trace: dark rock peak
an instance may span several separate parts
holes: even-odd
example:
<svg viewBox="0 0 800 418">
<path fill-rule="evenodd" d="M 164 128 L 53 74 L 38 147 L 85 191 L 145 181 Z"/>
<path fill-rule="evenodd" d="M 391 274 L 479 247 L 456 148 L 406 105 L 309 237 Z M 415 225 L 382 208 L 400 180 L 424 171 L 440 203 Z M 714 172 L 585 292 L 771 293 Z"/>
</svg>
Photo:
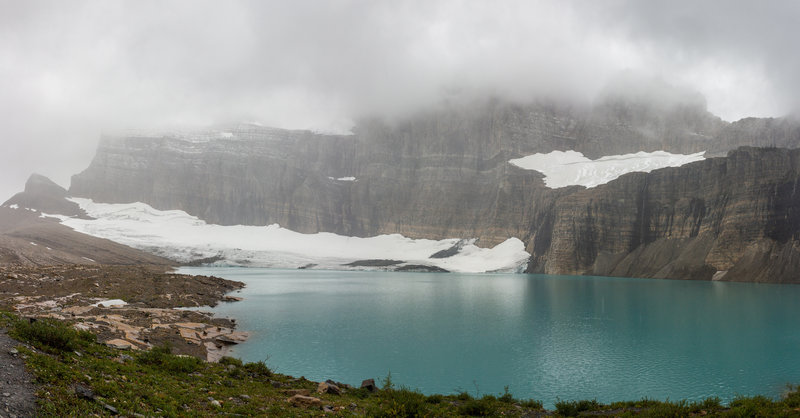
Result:
<svg viewBox="0 0 800 418">
<path fill-rule="evenodd" d="M 86 217 L 85 212 L 75 203 L 67 200 L 68 195 L 68 191 L 43 175 L 36 174 L 32 174 L 26 182 L 24 191 L 13 196 L 2 205 L 8 207 L 15 205 L 22 209 L 33 209 L 39 212 L 62 215 Z"/>
<path fill-rule="evenodd" d="M 46 195 L 54 197 L 66 197 L 68 194 L 66 188 L 62 187 L 51 180 L 48 177 L 35 173 L 30 176 L 26 182 L 24 191 L 27 193 Z"/>
</svg>

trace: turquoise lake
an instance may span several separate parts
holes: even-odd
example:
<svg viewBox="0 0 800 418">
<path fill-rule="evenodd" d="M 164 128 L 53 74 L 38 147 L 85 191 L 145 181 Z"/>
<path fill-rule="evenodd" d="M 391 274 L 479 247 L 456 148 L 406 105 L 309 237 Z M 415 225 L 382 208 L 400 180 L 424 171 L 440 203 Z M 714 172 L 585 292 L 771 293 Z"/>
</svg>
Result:
<svg viewBox="0 0 800 418">
<path fill-rule="evenodd" d="M 800 286 L 588 277 L 497 274 L 446 274 L 219 268 L 181 268 L 180 273 L 212 275 L 245 282 L 248 287 L 233 295 L 245 297 L 245 301 L 220 304 L 213 312 L 237 319 L 239 329 L 251 332 L 251 340 L 234 348 L 233 355 L 247 361 L 265 360 L 277 372 L 319 380 L 331 379 L 357 386 L 363 379 L 374 378 L 380 383 L 390 370 L 393 382 L 428 393 L 500 394 L 506 385 L 515 397 L 540 399 L 550 408 L 556 400 L 593 399 L 603 402 L 646 398 L 698 400 L 715 395 L 728 402 L 737 395 L 780 396 L 788 383 L 800 384 Z"/>
</svg>

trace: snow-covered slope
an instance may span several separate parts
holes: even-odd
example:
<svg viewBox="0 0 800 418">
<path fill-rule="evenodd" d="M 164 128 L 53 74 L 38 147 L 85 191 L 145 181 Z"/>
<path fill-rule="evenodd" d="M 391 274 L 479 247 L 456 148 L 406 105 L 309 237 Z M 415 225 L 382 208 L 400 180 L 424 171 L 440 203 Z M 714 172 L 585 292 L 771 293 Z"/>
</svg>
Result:
<svg viewBox="0 0 800 418">
<path fill-rule="evenodd" d="M 276 224 L 265 226 L 224 226 L 209 224 L 180 210 L 160 211 L 143 203 L 119 204 L 100 204 L 87 199 L 69 199 L 78 204 L 93 219 L 89 220 L 57 215 L 47 215 L 59 218 L 63 224 L 83 233 L 108 239 L 135 248 L 145 250 L 181 262 L 220 256 L 219 264 L 285 268 L 296 268 L 311 265 L 315 268 L 336 269 L 353 268 L 343 265 L 358 260 L 402 260 L 404 264 L 433 266 L 459 272 L 523 271 L 529 258 L 521 240 L 512 237 L 493 248 L 480 248 L 472 243 L 457 239 L 433 240 L 414 240 L 395 234 L 363 238 L 342 236 L 330 233 L 302 234 L 281 227 Z M 444 258 L 430 258 L 435 253 L 455 247 L 461 248 L 454 255 Z"/>
<path fill-rule="evenodd" d="M 641 152 L 630 154 L 606 156 L 592 161 L 579 152 L 573 151 L 553 151 L 546 154 L 539 153 L 508 161 L 513 165 L 525 169 L 538 171 L 545 175 L 544 184 L 551 188 L 560 188 L 574 185 L 578 185 L 590 188 L 607 183 L 625 174 L 633 172 L 647 172 L 666 167 L 676 167 L 704 159 L 704 152 L 686 155 L 669 153 L 664 151 L 646 152 Z"/>
</svg>

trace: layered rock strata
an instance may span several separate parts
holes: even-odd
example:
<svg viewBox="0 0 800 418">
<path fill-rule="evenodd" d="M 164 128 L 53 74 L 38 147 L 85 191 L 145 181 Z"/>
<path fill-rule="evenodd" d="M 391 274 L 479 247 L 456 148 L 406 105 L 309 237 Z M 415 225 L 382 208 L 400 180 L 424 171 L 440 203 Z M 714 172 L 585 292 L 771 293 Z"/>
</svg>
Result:
<svg viewBox="0 0 800 418">
<path fill-rule="evenodd" d="M 299 232 L 332 232 L 355 237 L 397 232 L 412 238 L 478 238 L 481 245 L 494 245 L 512 236 L 522 239 L 532 255 L 529 271 L 539 272 L 710 279 L 714 275 L 738 281 L 737 263 L 746 256 L 752 266 L 762 265 L 765 254 L 784 254 L 788 261 L 795 257 L 787 246 L 795 232 L 793 195 L 768 198 L 770 193 L 785 193 L 793 175 L 792 152 L 776 149 L 749 149 L 733 152 L 731 156 L 645 174 L 630 174 L 597 189 L 574 187 L 553 190 L 544 186 L 540 174 L 515 168 L 507 161 L 530 154 L 555 150 L 577 150 L 592 158 L 612 154 L 659 150 L 687 153 L 706 150 L 710 156 L 722 156 L 740 145 L 795 147 L 800 143 L 800 125 L 789 119 L 748 119 L 730 124 L 708 113 L 702 105 L 687 103 L 662 107 L 609 98 L 588 109 L 546 104 L 518 105 L 494 101 L 468 106 L 451 106 L 393 123 L 371 120 L 361 121 L 350 136 L 334 136 L 245 125 L 226 128 L 212 141 L 205 135 L 104 138 L 90 167 L 73 177 L 70 194 L 110 203 L 145 202 L 159 209 L 180 209 L 212 223 L 261 225 L 274 223 Z"/>
<path fill-rule="evenodd" d="M 634 172 L 599 188 L 582 190 L 559 199 L 555 203 L 549 244 L 534 252 L 529 270 L 554 274 L 590 274 L 616 276 L 703 279 L 719 279 L 743 281 L 800 282 L 800 189 L 800 150 L 745 147 L 732 152 L 725 158 L 714 158 L 677 168 L 662 169 L 648 174 Z"/>
</svg>

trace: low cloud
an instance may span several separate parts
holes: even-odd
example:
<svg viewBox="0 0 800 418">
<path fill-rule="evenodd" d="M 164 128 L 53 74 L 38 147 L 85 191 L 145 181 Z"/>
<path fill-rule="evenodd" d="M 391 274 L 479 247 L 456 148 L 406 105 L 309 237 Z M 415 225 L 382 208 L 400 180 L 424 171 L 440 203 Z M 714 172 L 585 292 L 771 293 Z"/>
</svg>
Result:
<svg viewBox="0 0 800 418">
<path fill-rule="evenodd" d="M 464 96 L 496 95 L 519 101 L 543 97 L 582 101 L 592 100 L 620 70 L 650 76 L 702 92 L 710 110 L 729 120 L 747 116 L 779 116 L 799 107 L 800 57 L 794 48 L 800 4 L 792 2 L 694 1 L 610 1 L 596 2 L 511 0 L 502 2 L 454 1 L 230 1 L 85 1 L 81 2 L 0 0 L 0 121 L 4 129 L 0 199 L 20 190 L 27 175 L 36 170 L 66 186 L 70 176 L 87 166 L 101 132 L 126 128 L 212 124 L 244 120 L 291 128 L 340 129 L 361 115 L 397 115 L 430 105 L 455 92 Z"/>
</svg>

